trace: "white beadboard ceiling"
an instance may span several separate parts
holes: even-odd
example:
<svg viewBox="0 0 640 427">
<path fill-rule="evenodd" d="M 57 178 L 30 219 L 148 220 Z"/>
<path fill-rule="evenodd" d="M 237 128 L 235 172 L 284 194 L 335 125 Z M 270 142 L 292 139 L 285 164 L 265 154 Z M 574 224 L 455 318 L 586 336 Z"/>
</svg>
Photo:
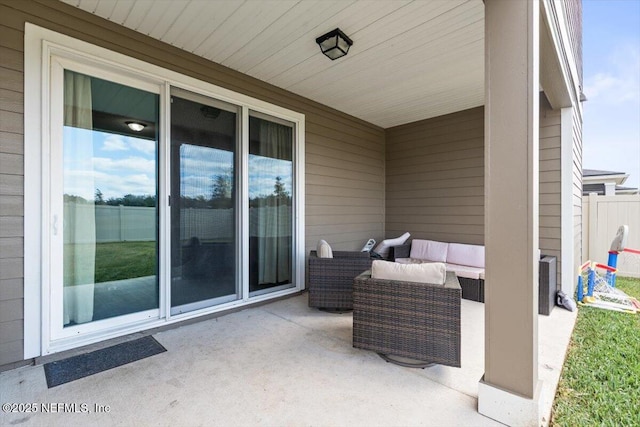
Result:
<svg viewBox="0 0 640 427">
<path fill-rule="evenodd" d="M 482 0 L 336 0 L 92 0 L 61 0 L 71 5 L 187 51 L 385 128 L 478 106 L 484 103 L 484 8 Z M 354 42 L 347 56 L 333 62 L 320 53 L 315 38 L 337 27 L 341 28 Z"/>
</svg>

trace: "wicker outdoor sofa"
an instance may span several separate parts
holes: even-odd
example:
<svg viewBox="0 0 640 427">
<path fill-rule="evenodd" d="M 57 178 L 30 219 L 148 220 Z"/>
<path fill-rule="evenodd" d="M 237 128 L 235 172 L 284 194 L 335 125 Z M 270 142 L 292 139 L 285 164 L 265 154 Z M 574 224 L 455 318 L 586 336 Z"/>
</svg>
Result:
<svg viewBox="0 0 640 427">
<path fill-rule="evenodd" d="M 353 347 L 375 351 L 387 360 L 406 366 L 425 367 L 433 363 L 457 367 L 461 367 L 461 287 L 455 274 L 447 271 L 444 285 L 440 285 L 370 278 L 372 273 L 368 271 L 356 277 L 353 286 Z M 409 358 L 411 363 L 398 358 Z"/>
<path fill-rule="evenodd" d="M 310 251 L 308 266 L 309 307 L 340 311 L 353 309 L 353 279 L 363 272 L 370 269 L 372 261 L 369 252 L 341 251 L 333 251 L 333 258 L 319 258 L 316 251 Z"/>
<path fill-rule="evenodd" d="M 484 273 L 484 247 L 477 245 L 468 245 L 453 243 L 449 243 L 418 239 L 414 239 L 411 243 L 398 246 L 392 247 L 389 254 L 389 259 L 396 262 L 406 263 L 407 262 L 445 262 L 447 266 L 447 271 L 452 271 L 456 273 L 462 290 L 462 298 L 474 301 L 481 302 L 485 302 L 484 293 L 485 286 Z M 463 252 L 469 251 L 477 253 L 469 258 L 482 258 L 481 264 L 475 263 L 475 265 L 468 263 L 459 257 L 458 260 L 452 261 L 447 259 L 448 247 L 456 247 Z M 432 246 L 430 255 L 425 259 L 416 259 L 412 258 L 412 245 L 415 241 L 423 244 Z"/>
</svg>

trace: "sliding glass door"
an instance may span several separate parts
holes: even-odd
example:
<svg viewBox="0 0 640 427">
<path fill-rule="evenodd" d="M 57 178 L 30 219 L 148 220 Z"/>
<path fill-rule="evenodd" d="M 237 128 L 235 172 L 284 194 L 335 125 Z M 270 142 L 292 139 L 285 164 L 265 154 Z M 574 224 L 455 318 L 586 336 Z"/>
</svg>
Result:
<svg viewBox="0 0 640 427">
<path fill-rule="evenodd" d="M 237 306 L 302 289 L 302 247 L 296 210 L 300 203 L 300 166 L 296 164 L 302 117 L 242 96 L 236 102 L 229 92 L 209 96 L 172 86 L 167 79 L 139 76 L 113 66 L 100 67 L 99 59 L 85 64 L 81 59 L 51 56 L 51 104 L 49 112 L 51 135 L 42 152 L 43 226 L 42 244 L 43 276 L 43 342 L 61 349 L 190 317 Z"/>
<path fill-rule="evenodd" d="M 294 140 L 294 127 L 292 123 L 259 113 L 251 112 L 249 119 L 248 193 L 249 203 L 249 290 L 251 296 L 275 291 L 293 286 L 293 209 L 292 198 L 294 193 L 293 152 Z"/>
<path fill-rule="evenodd" d="M 53 158 L 61 158 L 61 179 L 53 180 L 52 204 L 54 212 L 54 251 L 62 250 L 61 274 L 62 278 L 61 309 L 55 312 L 64 329 L 117 317 L 155 310 L 150 316 L 158 317 L 159 298 L 158 265 L 158 212 L 157 197 L 159 94 L 69 70 L 63 70 L 62 144 L 52 147 Z"/>
<path fill-rule="evenodd" d="M 241 295 L 237 278 L 238 264 L 237 255 L 237 197 L 236 154 L 238 143 L 238 107 L 185 91 L 173 90 L 171 101 L 171 314 L 177 314 L 235 300 Z"/>
</svg>

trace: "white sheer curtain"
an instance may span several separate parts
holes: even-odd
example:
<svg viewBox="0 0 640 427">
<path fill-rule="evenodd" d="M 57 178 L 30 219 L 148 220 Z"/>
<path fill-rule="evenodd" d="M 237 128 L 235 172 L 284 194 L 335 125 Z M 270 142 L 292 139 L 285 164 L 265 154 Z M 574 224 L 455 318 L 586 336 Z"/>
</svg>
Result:
<svg viewBox="0 0 640 427">
<path fill-rule="evenodd" d="M 292 221 L 291 188 L 287 189 L 284 184 L 284 178 L 290 181 L 292 170 L 291 166 L 292 152 L 292 129 L 287 126 L 261 119 L 259 129 L 259 146 L 257 154 L 271 160 L 270 165 L 272 170 L 282 166 L 284 162 L 289 164 L 289 176 L 281 176 L 279 181 L 274 182 L 274 192 L 273 197 L 260 199 L 257 211 L 258 261 L 258 284 L 282 284 L 291 282 L 291 257 Z"/>
<path fill-rule="evenodd" d="M 64 74 L 64 125 L 65 129 L 63 145 L 64 167 L 64 190 L 66 197 L 64 203 L 64 291 L 63 301 L 64 325 L 73 322 L 77 324 L 92 321 L 93 317 L 96 242 L 93 169 L 92 110 L 91 77 L 66 70 Z"/>
</svg>

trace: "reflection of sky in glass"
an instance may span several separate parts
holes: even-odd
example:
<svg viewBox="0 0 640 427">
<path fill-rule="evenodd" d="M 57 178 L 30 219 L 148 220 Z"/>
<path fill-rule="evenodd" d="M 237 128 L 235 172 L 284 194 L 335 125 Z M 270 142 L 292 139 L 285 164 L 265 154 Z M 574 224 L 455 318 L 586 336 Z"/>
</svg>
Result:
<svg viewBox="0 0 640 427">
<path fill-rule="evenodd" d="M 252 199 L 256 197 L 265 196 L 273 194 L 275 189 L 276 177 L 280 177 L 285 186 L 285 190 L 292 196 L 292 163 L 291 161 L 272 158 L 255 155 L 249 155 L 249 198 Z"/>
<path fill-rule="evenodd" d="M 221 175 L 227 177 L 232 181 L 234 156 L 232 152 L 214 148 L 185 144 L 180 146 L 180 191 L 182 197 L 194 197 L 202 196 L 208 199 L 212 196 L 214 183 L 217 177 Z"/>
<path fill-rule="evenodd" d="M 82 197 L 88 200 L 93 200 L 97 188 L 102 192 L 104 200 L 122 197 L 127 194 L 140 195 L 156 195 L 156 141 L 98 131 L 64 126 L 64 193 Z M 186 145 L 181 148 L 181 192 L 184 197 L 211 196 L 214 182 L 218 175 L 230 175 L 233 162 L 233 153 L 225 150 L 190 145 Z M 273 195 L 276 177 L 280 176 L 287 192 L 292 193 L 292 162 L 288 161 L 255 155 L 249 155 L 249 198 Z"/>
<path fill-rule="evenodd" d="M 64 160 L 64 194 L 80 196 L 88 200 L 94 200 L 96 189 L 100 189 L 105 199 L 122 197 L 127 194 L 142 195 L 156 195 L 156 141 L 92 130 L 64 126 L 64 148 L 63 152 Z"/>
<path fill-rule="evenodd" d="M 181 196 L 186 197 L 194 197 L 203 196 L 207 199 L 211 197 L 215 181 L 218 176 L 231 176 L 233 163 L 233 153 L 229 151 L 206 147 L 185 144 L 180 147 L 181 177 Z M 280 176 L 285 185 L 285 189 L 291 193 L 292 185 L 292 162 L 255 155 L 249 155 L 249 198 L 270 195 L 274 193 L 276 177 Z"/>
</svg>

